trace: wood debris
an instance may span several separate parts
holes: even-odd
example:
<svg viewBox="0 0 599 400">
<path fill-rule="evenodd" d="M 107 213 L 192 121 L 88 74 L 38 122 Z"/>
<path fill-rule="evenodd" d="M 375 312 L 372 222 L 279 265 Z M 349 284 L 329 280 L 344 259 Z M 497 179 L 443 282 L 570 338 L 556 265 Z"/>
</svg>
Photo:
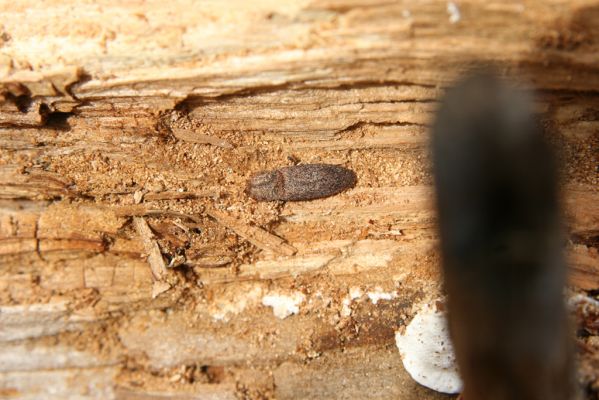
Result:
<svg viewBox="0 0 599 400">
<path fill-rule="evenodd" d="M 138 190 L 133 193 L 133 197 L 135 205 L 136 204 L 140 204 L 142 201 L 144 197 L 144 192 Z"/>
<path fill-rule="evenodd" d="M 142 240 L 146 254 L 148 255 L 148 260 L 154 279 L 158 281 L 163 279 L 167 273 L 167 269 L 159 247 L 149 226 L 143 217 L 134 217 L 133 222 L 136 229 Z"/>
<path fill-rule="evenodd" d="M 214 210 L 210 210 L 206 212 L 223 225 L 232 230 L 237 234 L 261 249 L 264 250 L 287 256 L 293 256 L 297 251 L 297 249 L 287 243 L 282 239 L 272 234 L 261 228 L 245 224 L 222 212 Z"/>
<path fill-rule="evenodd" d="M 143 196 L 143 201 L 173 200 L 182 199 L 193 199 L 205 197 L 218 197 L 220 194 L 220 192 L 216 190 L 204 190 L 206 191 L 189 192 L 167 191 L 156 193 L 148 193 Z"/>
<path fill-rule="evenodd" d="M 471 64 L 464 53 L 499 63 L 504 73 L 529 76 L 542 94 L 539 111 L 552 129 L 546 133 L 564 149 L 565 184 L 576 184 L 576 193 L 564 188 L 571 233 L 581 237 L 574 260 L 580 286 L 597 282 L 597 174 L 594 156 L 598 133 L 599 41 L 586 39 L 575 49 L 560 49 L 561 38 L 580 31 L 592 39 L 597 8 L 592 0 L 526 2 L 526 7 L 475 0 L 457 4 L 469 13 L 458 25 L 449 24 L 445 1 L 414 8 L 405 3 L 345 0 L 318 2 L 211 2 L 205 7 L 185 7 L 183 2 L 111 2 L 95 8 L 74 2 L 53 0 L 10 7 L 0 27 L 0 189 L 0 340 L 27 344 L 29 370 L 7 345 L 0 355 L 0 397 L 67 398 L 74 393 L 92 398 L 154 399 L 159 398 L 392 398 L 434 400 L 445 398 L 417 385 L 403 369 L 398 351 L 391 351 L 395 332 L 413 318 L 413 304 L 436 294 L 439 279 L 436 225 L 428 149 L 428 127 L 442 89 Z M 241 191 L 251 174 L 287 165 L 320 162 L 343 165 L 357 172 L 359 185 L 343 195 L 305 203 L 268 204 L 253 201 Z M 299 316 L 280 321 L 251 293 L 288 292 L 291 288 L 307 295 Z M 351 316 L 339 319 L 345 297 L 354 286 L 367 293 L 379 285 L 385 293 L 396 290 L 399 298 L 372 304 L 365 295 L 351 304 Z M 157 281 L 146 257 L 148 244 L 155 251 L 163 278 Z M 185 266 L 175 273 L 167 265 L 178 255 L 185 256 Z M 88 361 L 94 356 L 115 366 L 93 368 Z M 128 221 L 144 219 L 145 239 Z M 216 313 L 237 315 L 229 321 L 213 319 Z M 204 211 L 212 207 L 222 213 L 217 221 Z M 542 48 L 536 47 L 538 36 L 551 39 Z M 60 368 L 38 360 L 50 360 L 60 357 Z M 213 206 L 211 197 L 187 200 L 222 192 Z M 481 38 L 504 44 L 501 50 Z M 584 340 L 590 347 L 598 337 L 590 336 Z M 169 381 L 178 372 L 182 379 Z"/>
<path fill-rule="evenodd" d="M 49 172 L 36 168 L 23 168 L 17 165 L 5 165 L 0 167 L 0 199 L 20 199 L 24 198 L 43 199 L 51 199 L 63 196 L 71 196 L 75 194 L 70 188 L 73 183 L 57 174 Z"/>
<path fill-rule="evenodd" d="M 194 267 L 201 268 L 216 268 L 223 267 L 229 264 L 233 261 L 233 258 L 226 256 L 207 256 L 191 260 L 187 260 L 187 264 Z"/>
<path fill-rule="evenodd" d="M 156 298 L 157 297 L 161 294 L 167 291 L 172 287 L 169 283 L 162 281 L 155 281 L 152 285 L 152 298 Z"/>
<path fill-rule="evenodd" d="M 194 215 L 167 210 L 154 209 L 146 207 L 142 204 L 137 204 L 135 205 L 120 206 L 112 208 L 116 216 L 122 217 L 127 216 L 127 217 L 134 216 L 132 217 L 153 216 L 167 216 L 185 219 L 189 219 L 197 224 L 201 224 L 201 218 Z"/>
<path fill-rule="evenodd" d="M 208 144 L 223 148 L 230 149 L 234 147 L 231 144 L 225 140 L 217 137 L 192 131 L 193 130 L 173 128 L 172 130 L 173 134 L 178 140 L 199 144 Z"/>
<path fill-rule="evenodd" d="M 147 207 L 141 204 L 137 204 L 133 205 L 129 205 L 119 206 L 112 208 L 115 214 L 120 217 L 130 217 L 147 216 L 149 211 L 152 211 Z"/>
</svg>

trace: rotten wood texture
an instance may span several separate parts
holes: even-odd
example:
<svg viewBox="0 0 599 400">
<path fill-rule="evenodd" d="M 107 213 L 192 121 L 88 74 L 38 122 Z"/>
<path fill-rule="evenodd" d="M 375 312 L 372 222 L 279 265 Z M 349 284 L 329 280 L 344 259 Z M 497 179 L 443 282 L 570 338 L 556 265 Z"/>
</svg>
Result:
<svg viewBox="0 0 599 400">
<path fill-rule="evenodd" d="M 137 232 L 141 238 L 145 251 L 147 254 L 148 260 L 154 279 L 159 280 L 165 277 L 167 273 L 166 265 L 159 247 L 154 238 L 152 231 L 143 217 L 134 217 L 133 220 L 134 225 Z"/>
<path fill-rule="evenodd" d="M 224 213 L 212 210 L 207 213 L 224 226 L 232 230 L 242 237 L 261 249 L 276 253 L 282 255 L 291 256 L 296 253 L 297 250 L 293 247 L 285 243 L 283 239 L 269 233 L 264 229 L 238 222 L 233 218 Z"/>
<path fill-rule="evenodd" d="M 580 293 L 599 290 L 599 180 L 596 161 L 599 142 L 599 7 L 595 0 L 506 1 L 456 0 L 459 16 L 448 14 L 446 1 L 307 0 L 203 2 L 96 2 L 84 5 L 65 0 L 27 1 L 0 1 L 0 388 L 0 397 L 61 399 L 70 397 L 111 399 L 360 398 L 436 399 L 445 397 L 417 385 L 406 375 L 394 345 L 394 331 L 403 328 L 421 304 L 439 297 L 437 240 L 427 142 L 429 125 L 444 87 L 479 60 L 495 63 L 501 71 L 537 88 L 537 111 L 562 160 L 571 286 Z M 256 203 L 243 193 L 248 178 L 257 172 L 299 163 L 340 164 L 357 172 L 357 187 L 331 198 L 301 203 Z M 590 395 L 598 391 L 596 331 L 584 338 L 584 382 Z M 301 299 L 298 312 L 280 320 L 261 301 L 267 295 Z M 383 291 L 391 300 L 372 301 L 368 294 Z"/>
</svg>

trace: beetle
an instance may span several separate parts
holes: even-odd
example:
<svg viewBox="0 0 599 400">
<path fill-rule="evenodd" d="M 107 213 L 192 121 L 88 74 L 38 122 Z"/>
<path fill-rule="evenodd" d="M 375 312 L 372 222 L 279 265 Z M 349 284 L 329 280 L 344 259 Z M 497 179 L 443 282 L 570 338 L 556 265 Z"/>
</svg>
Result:
<svg viewBox="0 0 599 400">
<path fill-rule="evenodd" d="M 354 186 L 357 181 L 356 174 L 351 170 L 337 165 L 325 164 L 301 164 L 258 173 L 250 179 L 246 188 L 246 193 L 251 197 L 259 201 L 304 201 L 328 197 L 339 193 Z"/>
</svg>

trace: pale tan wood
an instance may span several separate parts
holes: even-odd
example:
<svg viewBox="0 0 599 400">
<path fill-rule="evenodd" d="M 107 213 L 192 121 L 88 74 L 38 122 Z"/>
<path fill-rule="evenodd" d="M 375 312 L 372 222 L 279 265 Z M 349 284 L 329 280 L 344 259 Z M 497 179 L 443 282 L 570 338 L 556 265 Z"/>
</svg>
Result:
<svg viewBox="0 0 599 400">
<path fill-rule="evenodd" d="M 538 90 L 537 111 L 551 139 L 563 153 L 563 188 L 572 289 L 598 289 L 599 265 L 596 239 L 599 223 L 599 181 L 594 160 L 598 143 L 599 9 L 595 0 L 455 1 L 461 19 L 452 23 L 445 1 L 308 0 L 200 2 L 188 0 L 132 2 L 50 0 L 45 2 L 0 0 L 0 397 L 19 398 L 193 398 L 366 398 L 433 399 L 441 396 L 416 385 L 403 370 L 392 338 L 421 304 L 440 295 L 437 242 L 427 133 L 443 88 L 477 60 L 493 62 L 506 75 L 516 76 Z M 358 186 L 338 196 L 306 203 L 260 204 L 242 194 L 249 175 L 299 162 L 337 163 L 357 171 Z M 280 320 L 261 301 L 268 294 L 290 295 L 299 291 L 305 298 L 296 314 Z M 394 294 L 394 299 L 373 304 L 366 293 L 379 290 Z M 365 292 L 351 303 L 349 317 L 341 311 L 351 288 Z"/>
<path fill-rule="evenodd" d="M 232 217 L 222 212 L 214 210 L 210 210 L 206 213 L 217 220 L 217 221 L 238 234 L 258 247 L 262 249 L 283 255 L 291 256 L 296 253 L 297 250 L 292 246 L 288 245 L 284 240 L 258 227 L 246 225 L 237 221 Z"/>
</svg>

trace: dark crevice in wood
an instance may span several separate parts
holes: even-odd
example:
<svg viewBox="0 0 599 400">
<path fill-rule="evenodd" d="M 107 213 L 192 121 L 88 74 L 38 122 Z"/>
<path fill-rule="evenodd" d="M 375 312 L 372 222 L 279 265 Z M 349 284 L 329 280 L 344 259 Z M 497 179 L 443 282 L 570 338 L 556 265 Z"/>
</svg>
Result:
<svg viewBox="0 0 599 400">
<path fill-rule="evenodd" d="M 52 112 L 47 115 L 45 122 L 45 126 L 51 129 L 59 131 L 68 131 L 71 129 L 71 125 L 69 124 L 68 119 L 74 113 L 70 112 Z"/>
<path fill-rule="evenodd" d="M 434 89 L 436 85 L 419 84 L 411 82 L 399 81 L 360 81 L 351 83 L 332 86 L 309 85 L 294 83 L 286 83 L 278 85 L 261 86 L 213 97 L 190 95 L 176 104 L 175 111 L 191 111 L 205 104 L 218 103 L 225 102 L 229 100 L 283 91 L 289 91 L 306 92 L 312 90 L 322 90 L 340 92 L 354 89 L 362 89 L 403 86 L 415 86 Z M 394 101 L 399 103 L 406 102 L 434 102 L 434 99 L 419 100 L 415 99 L 408 99 L 410 100 Z"/>
<path fill-rule="evenodd" d="M 571 241 L 575 244 L 586 245 L 584 246 L 590 247 L 599 248 L 599 232 L 575 233 L 571 235 Z"/>
<path fill-rule="evenodd" d="M 409 122 L 377 122 L 359 121 L 350 125 L 343 129 L 336 132 L 335 134 L 342 134 L 354 131 L 363 127 L 371 126 L 380 127 L 386 127 L 409 126 L 413 126 L 426 127 L 429 125 L 420 124 Z"/>
</svg>

